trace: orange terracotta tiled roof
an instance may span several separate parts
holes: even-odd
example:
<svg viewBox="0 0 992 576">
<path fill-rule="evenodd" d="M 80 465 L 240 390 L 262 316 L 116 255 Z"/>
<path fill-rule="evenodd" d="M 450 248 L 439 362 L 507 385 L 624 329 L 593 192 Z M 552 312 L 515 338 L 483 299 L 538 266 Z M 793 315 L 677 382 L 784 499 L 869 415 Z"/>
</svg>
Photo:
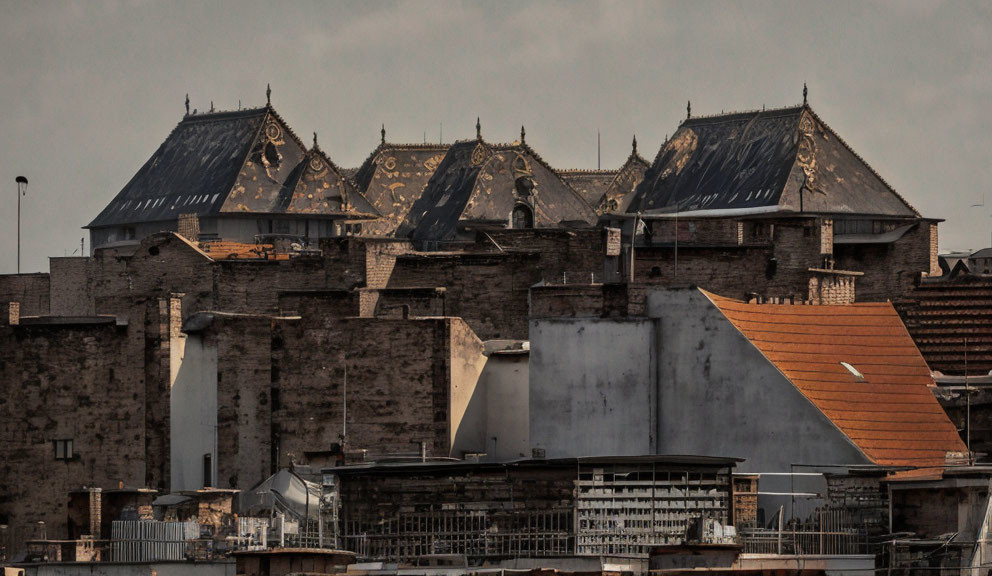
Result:
<svg viewBox="0 0 992 576">
<path fill-rule="evenodd" d="M 710 299 L 732 323 L 771 362 L 874 463 L 887 466 L 943 466 L 947 452 L 966 452 L 966 447 L 930 389 L 933 381 L 928 367 L 891 303 L 870 303 L 830 306 L 750 304 L 706 293 Z M 864 380 L 860 381 L 840 363 L 847 362 L 863 374 Z"/>
</svg>

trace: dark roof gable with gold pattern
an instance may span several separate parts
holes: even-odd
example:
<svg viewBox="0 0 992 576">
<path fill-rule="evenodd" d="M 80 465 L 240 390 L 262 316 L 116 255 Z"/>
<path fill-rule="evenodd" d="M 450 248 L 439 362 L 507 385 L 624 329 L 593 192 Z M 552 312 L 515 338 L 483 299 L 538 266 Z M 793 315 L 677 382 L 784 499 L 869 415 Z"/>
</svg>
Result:
<svg viewBox="0 0 992 576">
<path fill-rule="evenodd" d="M 699 216 L 767 212 L 804 212 L 843 215 L 868 215 L 901 218 L 916 218 L 920 215 L 806 105 L 796 107 L 687 119 L 662 147 L 631 200 L 626 212 L 642 212 L 647 215 L 695 211 Z"/>
<path fill-rule="evenodd" d="M 187 114 L 153 155 L 117 195 L 87 227 L 92 228 L 149 222 L 174 221 L 181 214 L 195 214 L 202 218 L 222 216 L 226 214 L 301 214 L 333 218 L 374 216 L 350 184 L 342 182 L 343 176 L 322 152 L 311 153 L 271 106 L 240 111 L 199 114 Z M 350 204 L 335 204 L 330 199 L 335 196 L 351 198 Z"/>
<path fill-rule="evenodd" d="M 514 208 L 524 204 L 531 210 L 534 227 L 556 227 L 565 222 L 580 222 L 591 226 L 598 220 L 595 212 L 583 198 L 564 181 L 556 171 L 552 168 L 524 142 L 491 145 L 479 139 L 458 142 L 451 146 L 420 198 L 412 206 L 396 236 L 410 236 L 414 241 L 440 241 L 454 237 L 459 221 L 508 225 Z"/>
<path fill-rule="evenodd" d="M 615 170 L 562 170 L 558 174 L 593 207 L 599 215 L 621 212 L 629 197 L 643 178 L 644 174 L 650 166 L 649 162 L 638 153 L 636 139 L 634 139 L 631 154 L 620 168 Z"/>
<path fill-rule="evenodd" d="M 450 146 L 441 144 L 394 144 L 383 141 L 354 173 L 353 178 L 358 189 L 382 217 L 376 221 L 363 225 L 363 235 L 391 236 L 401 223 L 415 201 L 419 199 L 425 187 Z"/>
</svg>

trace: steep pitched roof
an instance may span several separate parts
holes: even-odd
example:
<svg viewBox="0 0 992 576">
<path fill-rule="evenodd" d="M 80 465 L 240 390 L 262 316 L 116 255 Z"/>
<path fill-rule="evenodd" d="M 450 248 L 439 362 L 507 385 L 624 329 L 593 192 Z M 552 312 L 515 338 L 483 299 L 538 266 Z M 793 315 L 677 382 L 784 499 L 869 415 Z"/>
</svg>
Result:
<svg viewBox="0 0 992 576">
<path fill-rule="evenodd" d="M 643 178 L 651 164 L 637 152 L 636 137 L 633 141 L 632 151 L 622 166 L 615 170 L 590 170 L 576 169 L 559 171 L 559 175 L 593 207 L 599 215 L 620 212 L 627 203 L 629 197 Z"/>
<path fill-rule="evenodd" d="M 448 149 L 448 145 L 434 144 L 395 144 L 384 142 L 377 147 L 360 167 L 354 171 L 353 179 L 357 188 L 382 217 L 378 221 L 364 224 L 364 233 L 379 236 L 390 236 L 401 223 L 413 204 L 420 196 Z"/>
<path fill-rule="evenodd" d="M 885 466 L 943 466 L 947 452 L 966 452 L 966 447 L 930 389 L 933 381 L 928 367 L 891 303 L 879 303 L 827 306 L 749 304 L 704 292 L 730 322 L 872 461 Z M 864 375 L 863 382 L 859 380 L 840 363 L 847 362 Z"/>
<path fill-rule="evenodd" d="M 930 367 L 946 374 L 963 375 L 966 367 L 965 338 L 967 338 L 967 368 L 970 376 L 987 375 L 992 369 L 992 277 L 966 274 L 928 278 L 895 304 L 916 344 L 927 361 Z"/>
<path fill-rule="evenodd" d="M 227 213 L 292 213 L 301 204 L 292 202 L 292 194 L 308 172 L 308 165 L 314 156 L 308 153 L 306 147 L 271 106 L 239 111 L 186 115 L 152 156 L 118 194 L 87 227 L 92 228 L 136 223 L 176 220 L 180 214 L 194 213 L 201 217 L 216 216 Z M 311 203 L 306 213 L 321 216 L 341 215 L 326 207 Z M 319 157 L 330 162 L 324 154 L 320 152 Z"/>
<path fill-rule="evenodd" d="M 567 221 L 580 221 L 591 225 L 596 223 L 596 212 L 539 155 L 523 142 L 492 145 L 480 139 L 457 142 L 451 146 L 420 198 L 412 206 L 396 235 L 409 235 L 415 240 L 444 240 L 454 235 L 458 221 L 507 223 L 517 201 L 525 201 L 519 195 L 517 181 L 525 177 L 532 187 L 527 202 L 533 202 L 535 227 L 552 227 Z"/>
<path fill-rule="evenodd" d="M 699 215 L 756 212 L 804 212 L 835 214 L 857 214 L 912 218 L 920 215 L 807 106 L 685 119 L 673 136 L 663 145 L 631 201 L 628 212 L 640 211 L 646 214 L 698 211 Z"/>
<path fill-rule="evenodd" d="M 355 219 L 374 218 L 379 216 L 378 212 L 357 189 L 354 185 L 317 145 L 306 153 L 296 169 L 289 176 L 278 199 L 276 210 L 290 214 L 341 214 Z"/>
</svg>

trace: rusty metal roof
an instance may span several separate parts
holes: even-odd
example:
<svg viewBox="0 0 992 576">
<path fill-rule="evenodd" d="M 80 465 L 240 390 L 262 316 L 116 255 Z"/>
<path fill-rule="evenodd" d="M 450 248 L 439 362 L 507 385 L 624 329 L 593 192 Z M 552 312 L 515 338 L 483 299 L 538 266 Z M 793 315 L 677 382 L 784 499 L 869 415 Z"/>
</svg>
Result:
<svg viewBox="0 0 992 576">
<path fill-rule="evenodd" d="M 959 434 L 931 392 L 933 381 L 928 367 L 891 303 L 871 303 L 829 306 L 750 304 L 704 292 L 730 322 L 872 461 L 884 466 L 943 466 L 947 452 L 967 452 Z M 864 376 L 862 382 L 840 362 L 848 363 Z"/>
<path fill-rule="evenodd" d="M 825 123 L 807 105 L 795 107 L 686 119 L 670 139 L 664 143 L 632 198 L 627 212 L 640 211 L 647 215 L 681 212 L 724 214 L 729 211 L 804 212 L 835 214 L 874 215 L 898 218 L 914 218 L 920 215 Z"/>
</svg>

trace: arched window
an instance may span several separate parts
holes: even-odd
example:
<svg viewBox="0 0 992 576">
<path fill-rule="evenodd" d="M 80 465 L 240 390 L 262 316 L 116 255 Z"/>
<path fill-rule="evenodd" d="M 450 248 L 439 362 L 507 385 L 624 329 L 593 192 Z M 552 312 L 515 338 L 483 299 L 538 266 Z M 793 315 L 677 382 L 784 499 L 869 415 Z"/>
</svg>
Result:
<svg viewBox="0 0 992 576">
<path fill-rule="evenodd" d="M 534 222 L 533 212 L 530 207 L 523 204 L 517 204 L 512 211 L 511 220 L 511 227 L 514 229 L 524 229 L 533 228 Z"/>
</svg>

